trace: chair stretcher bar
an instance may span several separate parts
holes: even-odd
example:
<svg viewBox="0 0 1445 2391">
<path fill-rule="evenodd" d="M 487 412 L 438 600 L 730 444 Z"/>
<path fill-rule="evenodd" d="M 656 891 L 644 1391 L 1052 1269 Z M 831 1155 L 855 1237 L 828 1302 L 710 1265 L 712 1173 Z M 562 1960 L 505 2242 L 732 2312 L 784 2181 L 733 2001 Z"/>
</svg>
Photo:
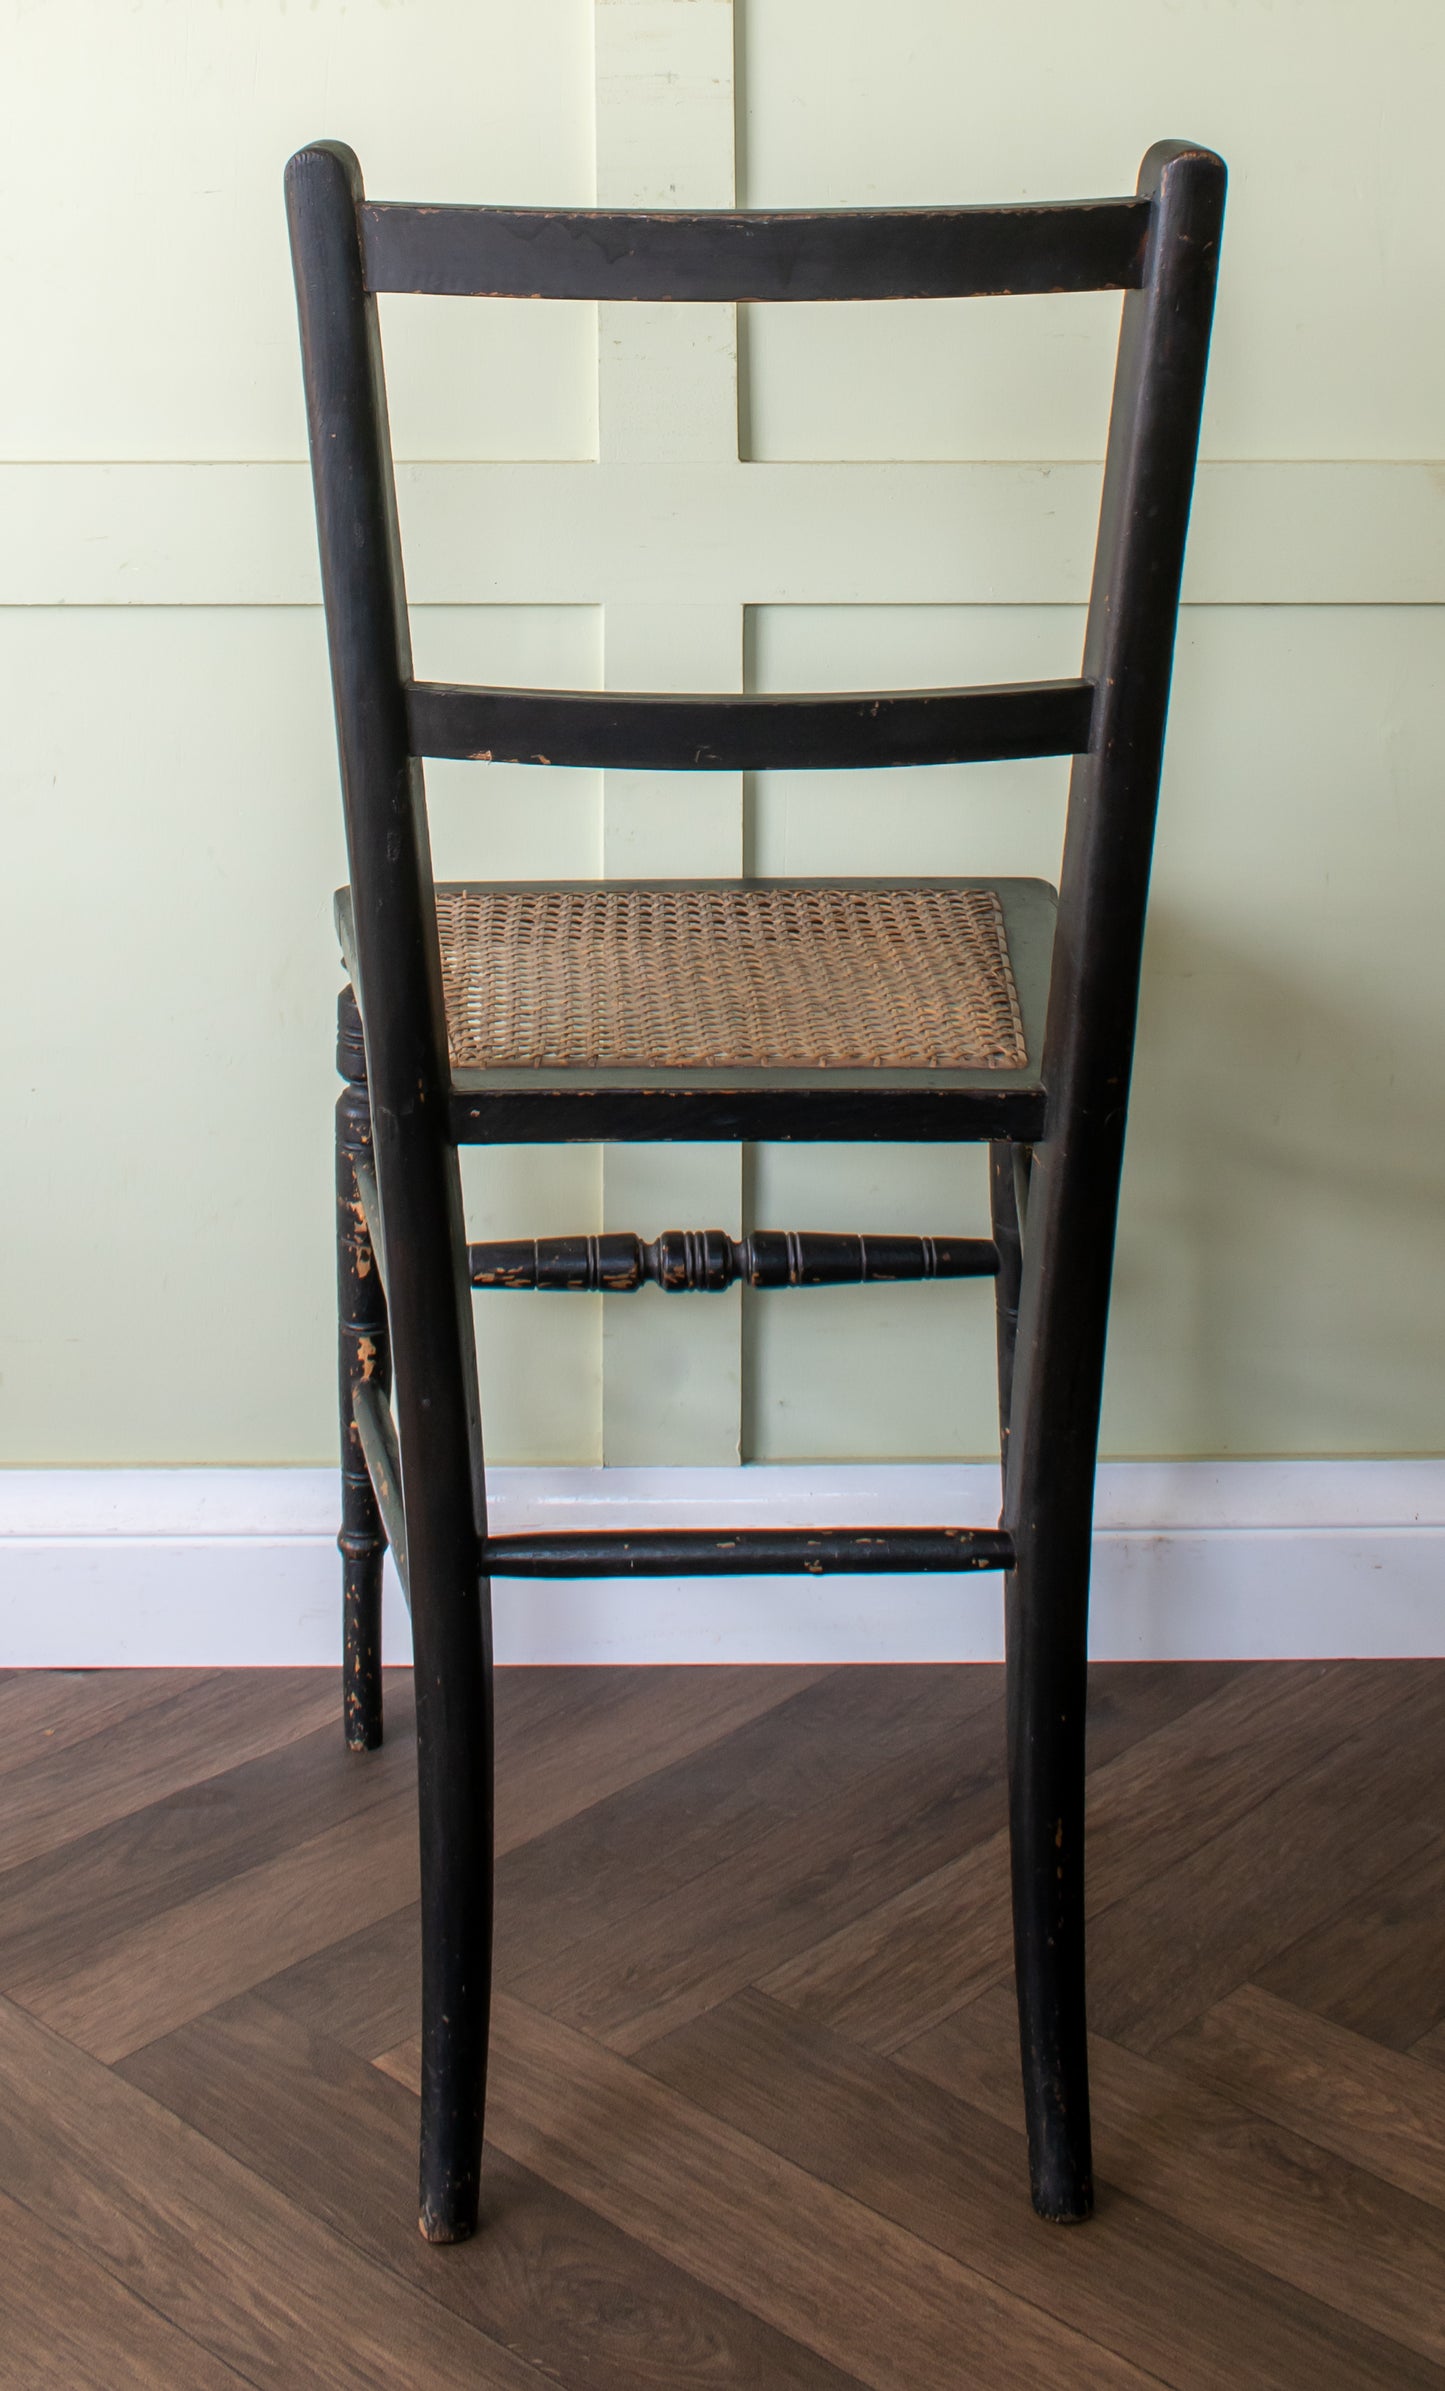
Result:
<svg viewBox="0 0 1445 2391">
<path fill-rule="evenodd" d="M 1015 1555 L 1011 1537 L 996 1528 L 886 1528 L 575 1531 L 490 1537 L 482 1544 L 482 1567 L 488 1574 L 516 1578 L 561 1579 L 608 1577 L 714 1576 L 755 1573 L 793 1575 L 982 1571 L 1010 1568 Z M 407 1587 L 407 1552 L 397 1437 L 390 1405 L 374 1382 L 366 1379 L 355 1389 L 354 1410 L 365 1460 L 404 1591 Z"/>
<path fill-rule="evenodd" d="M 665 1292 L 720 1292 L 739 1282 L 756 1290 L 996 1276 L 999 1256 L 992 1239 L 911 1235 L 759 1231 L 737 1240 L 720 1230 L 667 1230 L 650 1242 L 626 1232 L 471 1244 L 468 1250 L 470 1281 L 475 1288 L 618 1294 L 655 1284 Z"/>
<path fill-rule="evenodd" d="M 996 1528 L 887 1528 L 592 1531 L 494 1537 L 484 1547 L 484 1565 L 495 1576 L 537 1578 L 711 1576 L 755 1573 L 797 1575 L 1004 1570 L 1014 1565 L 1012 1538 Z"/>
<path fill-rule="evenodd" d="M 391 1406 L 374 1380 L 359 1380 L 353 1393 L 353 1410 L 365 1463 L 402 1587 L 410 1609 L 406 1535 L 398 1441 Z"/>
</svg>

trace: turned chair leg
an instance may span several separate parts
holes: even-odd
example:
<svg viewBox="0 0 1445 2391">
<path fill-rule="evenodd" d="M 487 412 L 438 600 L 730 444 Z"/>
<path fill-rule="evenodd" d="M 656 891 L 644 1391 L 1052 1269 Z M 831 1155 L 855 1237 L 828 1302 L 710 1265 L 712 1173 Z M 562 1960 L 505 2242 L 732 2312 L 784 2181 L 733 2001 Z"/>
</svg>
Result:
<svg viewBox="0 0 1445 2391">
<path fill-rule="evenodd" d="M 338 1069 L 346 1084 L 336 1106 L 335 1150 L 337 1225 L 338 1373 L 341 1456 L 341 1528 L 337 1540 L 343 1563 L 343 1714 L 347 1746 L 355 1752 L 376 1749 L 383 1741 L 381 1650 L 382 1578 L 386 1539 L 361 1447 L 353 1410 L 354 1386 L 369 1377 L 386 1393 L 391 1382 L 387 1311 L 378 1264 L 358 1193 L 356 1163 L 370 1163 L 372 1136 L 360 1015 L 349 985 L 338 998 Z"/>
</svg>

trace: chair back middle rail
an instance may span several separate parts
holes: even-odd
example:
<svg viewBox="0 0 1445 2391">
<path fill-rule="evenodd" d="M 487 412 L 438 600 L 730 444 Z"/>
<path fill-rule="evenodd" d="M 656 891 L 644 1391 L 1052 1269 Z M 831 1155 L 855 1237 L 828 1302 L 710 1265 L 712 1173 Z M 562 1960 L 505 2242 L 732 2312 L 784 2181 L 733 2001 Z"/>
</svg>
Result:
<svg viewBox="0 0 1445 2391">
<path fill-rule="evenodd" d="M 1063 680 L 954 689 L 795 695 L 662 695 L 409 683 L 406 694 L 409 740 L 415 754 L 424 757 L 624 770 L 709 771 L 875 768 L 1018 759 L 1081 753 L 1089 747 L 1094 693 L 1089 680 Z"/>
</svg>

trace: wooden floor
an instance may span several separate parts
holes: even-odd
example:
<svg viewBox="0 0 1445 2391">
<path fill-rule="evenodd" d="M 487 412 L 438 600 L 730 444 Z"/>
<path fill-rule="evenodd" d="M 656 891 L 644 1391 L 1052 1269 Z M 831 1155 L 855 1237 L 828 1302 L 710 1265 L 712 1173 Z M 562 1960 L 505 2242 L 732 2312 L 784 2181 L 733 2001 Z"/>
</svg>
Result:
<svg viewBox="0 0 1445 2391">
<path fill-rule="evenodd" d="M 524 1671 L 501 1680 L 499 1988 L 483 2237 L 460 2250 L 428 2250 L 415 2231 L 416 1869 L 409 1682 L 392 1678 L 386 1750 L 347 1757 L 331 1678 L 298 1673 L 14 1675 L 0 1681 L 0 2379 L 24 2391 L 151 2385 L 617 2391 L 910 2391 L 1106 2385 L 1399 2391 L 1445 2378 L 1445 1663 L 1103 1667 L 1094 1686 L 1090 1869 L 1098 2218 L 1070 2231 L 1038 2224 L 1027 2205 L 1010 1985 L 999 1673 L 984 1669 Z"/>
</svg>

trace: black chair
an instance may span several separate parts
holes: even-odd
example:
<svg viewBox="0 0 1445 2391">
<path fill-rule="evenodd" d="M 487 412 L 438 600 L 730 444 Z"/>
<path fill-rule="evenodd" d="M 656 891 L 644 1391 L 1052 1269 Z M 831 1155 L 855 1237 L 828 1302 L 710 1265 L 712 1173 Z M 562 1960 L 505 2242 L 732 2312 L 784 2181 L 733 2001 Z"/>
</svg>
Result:
<svg viewBox="0 0 1445 2391">
<path fill-rule="evenodd" d="M 1041 2216 L 1077 2220 L 1092 2210 L 1084 1983 L 1084 1745 L 1087 1605 L 1097 1427 L 1151 849 L 1225 190 L 1217 156 L 1176 143 L 1149 152 L 1134 197 L 1070 204 L 789 214 L 651 214 L 368 203 L 351 152 L 323 142 L 291 159 L 287 181 L 351 877 L 336 909 L 349 986 L 340 1000 L 338 1171 L 346 1736 L 360 1750 L 381 1740 L 379 1609 L 384 1540 L 409 1592 L 415 1648 L 423 1919 L 421 2226 L 432 2241 L 464 2239 L 477 2223 L 489 2001 L 492 1795 L 489 1578 L 816 1571 L 1003 1570 L 1006 1584 L 1010 1818 L 1018 1996 L 1033 2198 Z M 439 686 L 413 679 L 377 319 L 378 292 L 692 302 L 954 297 L 1087 290 L 1126 292 L 1082 677 L 1056 683 L 852 696 L 652 696 Z M 699 1289 L 941 1274 L 995 1277 L 1005 1500 L 1000 1528 L 489 1535 L 471 1313 L 473 1286 Z M 1073 754 L 1060 893 L 1031 882 L 606 884 L 433 889 L 421 761 L 424 756 L 670 770 L 922 764 Z M 460 1194 L 459 1143 L 780 1138 L 989 1141 L 993 1235 L 985 1241 L 690 1232 L 467 1247 Z"/>
</svg>

